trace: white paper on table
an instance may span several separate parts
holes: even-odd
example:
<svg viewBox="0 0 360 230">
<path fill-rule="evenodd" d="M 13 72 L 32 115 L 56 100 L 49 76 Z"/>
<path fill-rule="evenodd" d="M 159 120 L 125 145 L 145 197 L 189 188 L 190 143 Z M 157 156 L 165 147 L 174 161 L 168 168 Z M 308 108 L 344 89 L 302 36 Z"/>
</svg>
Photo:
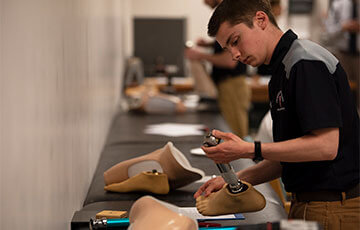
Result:
<svg viewBox="0 0 360 230">
<path fill-rule="evenodd" d="M 180 213 L 191 218 L 199 220 L 223 220 L 240 219 L 244 219 L 244 216 L 241 214 L 230 214 L 226 215 L 210 216 L 205 216 L 199 213 L 196 207 L 179 207 L 179 213 Z"/>
<path fill-rule="evenodd" d="M 144 133 L 148 134 L 161 135 L 173 137 L 186 136 L 200 135 L 204 135 L 204 132 L 205 126 L 200 124 L 192 124 L 172 123 L 162 123 L 164 124 L 160 124 L 148 125 L 144 131 Z"/>
<path fill-rule="evenodd" d="M 206 156 L 205 152 L 200 148 L 193 148 L 195 149 L 191 149 L 190 152 L 192 154 L 197 155 L 201 155 Z"/>
</svg>

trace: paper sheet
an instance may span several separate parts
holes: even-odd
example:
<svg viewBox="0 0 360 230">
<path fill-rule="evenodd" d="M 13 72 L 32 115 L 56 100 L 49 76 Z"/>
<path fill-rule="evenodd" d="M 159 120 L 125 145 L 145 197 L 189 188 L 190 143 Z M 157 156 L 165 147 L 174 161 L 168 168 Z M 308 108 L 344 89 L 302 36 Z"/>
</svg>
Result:
<svg viewBox="0 0 360 230">
<path fill-rule="evenodd" d="M 201 155 L 206 156 L 205 152 L 200 148 L 193 148 L 195 149 L 191 149 L 190 152 L 192 154 L 197 155 Z"/>
<path fill-rule="evenodd" d="M 243 215 L 241 214 L 231 214 L 227 215 L 211 216 L 205 216 L 200 214 L 196 208 L 197 207 L 180 207 L 179 210 L 179 212 L 186 216 L 199 220 L 222 220 L 241 219 L 245 219 Z"/>
<path fill-rule="evenodd" d="M 200 124 L 192 124 L 172 123 L 162 123 L 164 124 L 160 124 L 148 125 L 144 131 L 144 133 L 149 134 L 160 135 L 174 137 L 187 136 L 200 135 L 204 135 L 204 132 L 205 126 Z"/>
</svg>

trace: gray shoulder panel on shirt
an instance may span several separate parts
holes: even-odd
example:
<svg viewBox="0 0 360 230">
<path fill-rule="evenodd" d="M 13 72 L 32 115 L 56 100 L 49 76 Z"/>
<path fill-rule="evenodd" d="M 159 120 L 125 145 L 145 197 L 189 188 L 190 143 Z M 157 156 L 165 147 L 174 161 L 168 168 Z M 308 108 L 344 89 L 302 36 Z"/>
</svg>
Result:
<svg viewBox="0 0 360 230">
<path fill-rule="evenodd" d="M 303 60 L 307 60 L 322 61 L 327 67 L 330 73 L 332 74 L 336 71 L 336 67 L 338 63 L 337 58 L 324 48 L 317 44 L 311 41 L 307 40 L 298 39 L 293 42 L 288 52 L 282 61 L 285 67 L 286 77 L 289 79 L 291 69 L 298 61 Z"/>
</svg>

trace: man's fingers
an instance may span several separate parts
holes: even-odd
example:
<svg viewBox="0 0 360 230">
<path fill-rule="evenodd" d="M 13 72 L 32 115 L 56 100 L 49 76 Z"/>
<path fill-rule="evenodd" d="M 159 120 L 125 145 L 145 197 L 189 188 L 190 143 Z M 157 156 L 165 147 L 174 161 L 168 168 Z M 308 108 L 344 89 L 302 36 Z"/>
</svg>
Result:
<svg viewBox="0 0 360 230">
<path fill-rule="evenodd" d="M 209 196 L 216 188 L 215 187 L 215 179 L 211 179 L 209 180 L 201 186 L 198 190 L 194 195 L 195 200 L 198 196 L 199 196 L 203 194 L 204 194 L 205 197 Z"/>
<path fill-rule="evenodd" d="M 194 195 L 194 197 L 195 199 L 203 193 L 209 185 L 211 180 L 211 179 L 209 180 L 202 185 Z"/>
<path fill-rule="evenodd" d="M 207 197 L 212 193 L 213 189 L 212 190 L 209 186 L 204 192 L 204 196 Z"/>
<path fill-rule="evenodd" d="M 203 184 L 197 191 L 194 195 L 194 197 L 195 199 L 202 194 L 205 189 L 205 184 Z"/>
<path fill-rule="evenodd" d="M 205 190 L 203 193 L 205 197 L 208 197 L 214 190 L 215 192 L 216 187 L 215 189 L 215 184 L 213 183 L 211 184 L 209 184 L 209 185 Z"/>
<path fill-rule="evenodd" d="M 219 130 L 213 130 L 212 133 L 215 137 L 225 140 L 231 139 L 230 138 L 230 134 L 232 133 L 226 133 Z"/>
<path fill-rule="evenodd" d="M 212 154 L 218 152 L 218 151 L 216 146 L 212 147 L 209 147 L 201 146 L 202 150 L 206 153 L 208 154 Z"/>
</svg>

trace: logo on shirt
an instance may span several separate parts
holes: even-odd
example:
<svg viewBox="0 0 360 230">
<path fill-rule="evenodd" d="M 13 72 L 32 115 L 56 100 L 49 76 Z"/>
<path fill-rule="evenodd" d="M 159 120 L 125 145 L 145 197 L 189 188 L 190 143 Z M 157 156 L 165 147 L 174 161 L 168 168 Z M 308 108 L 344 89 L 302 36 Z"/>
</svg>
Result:
<svg viewBox="0 0 360 230">
<path fill-rule="evenodd" d="M 280 111 L 285 110 L 284 103 L 284 99 L 283 94 L 281 89 L 277 94 L 276 98 L 277 110 L 278 111 Z"/>
</svg>

